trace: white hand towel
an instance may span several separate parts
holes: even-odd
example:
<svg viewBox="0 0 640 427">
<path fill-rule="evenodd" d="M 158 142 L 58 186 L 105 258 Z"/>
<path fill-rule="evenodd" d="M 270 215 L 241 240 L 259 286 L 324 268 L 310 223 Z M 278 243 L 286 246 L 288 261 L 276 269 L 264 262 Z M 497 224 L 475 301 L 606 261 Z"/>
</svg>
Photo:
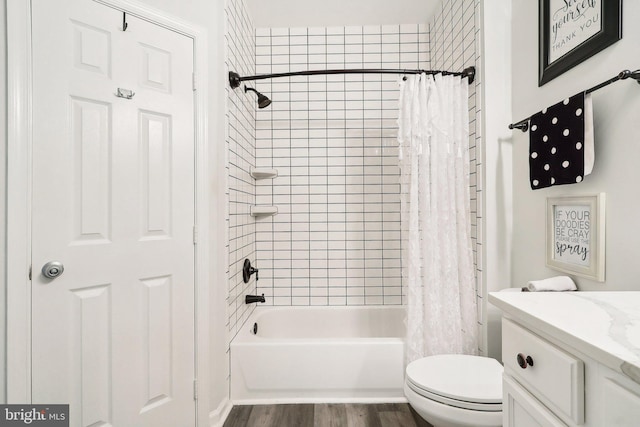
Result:
<svg viewBox="0 0 640 427">
<path fill-rule="evenodd" d="M 533 292 L 540 291 L 576 291 L 577 287 L 571 278 L 567 276 L 558 276 L 550 278 L 541 280 L 529 281 L 527 286 L 528 290 Z"/>
<path fill-rule="evenodd" d="M 593 108 L 592 98 L 591 94 L 585 95 L 584 122 L 584 176 L 591 174 L 595 161 L 594 138 Z"/>
</svg>

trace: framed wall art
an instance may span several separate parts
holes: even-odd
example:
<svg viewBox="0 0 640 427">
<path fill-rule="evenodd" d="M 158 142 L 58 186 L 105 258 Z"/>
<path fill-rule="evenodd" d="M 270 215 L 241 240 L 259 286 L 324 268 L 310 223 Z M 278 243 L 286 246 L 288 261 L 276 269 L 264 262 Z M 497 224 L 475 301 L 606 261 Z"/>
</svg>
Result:
<svg viewBox="0 0 640 427">
<path fill-rule="evenodd" d="M 622 0 L 539 0 L 539 87 L 599 52 L 622 38 Z"/>
<path fill-rule="evenodd" d="M 604 281 L 605 275 L 605 193 L 590 196 L 566 197 L 547 198 L 546 247 L 546 265 L 551 268 L 571 274 L 599 281 Z"/>
</svg>

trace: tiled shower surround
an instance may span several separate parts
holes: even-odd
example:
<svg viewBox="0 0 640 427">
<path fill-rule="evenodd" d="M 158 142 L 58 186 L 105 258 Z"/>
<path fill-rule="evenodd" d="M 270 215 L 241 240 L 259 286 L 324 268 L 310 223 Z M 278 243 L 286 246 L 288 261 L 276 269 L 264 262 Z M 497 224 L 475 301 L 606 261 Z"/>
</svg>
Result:
<svg viewBox="0 0 640 427">
<path fill-rule="evenodd" d="M 244 295 L 255 291 L 255 283 L 245 284 L 242 279 L 242 264 L 245 258 L 255 260 L 255 221 L 249 214 L 250 206 L 255 202 L 255 189 L 254 182 L 250 175 L 250 170 L 255 164 L 255 99 L 249 96 L 239 89 L 234 90 L 227 86 L 226 131 L 227 157 L 226 161 L 227 171 L 225 175 L 227 180 L 226 226 L 227 259 L 228 295 L 227 301 L 230 338 L 234 337 L 237 330 L 249 316 L 253 307 L 244 304 Z M 250 75 L 255 73 L 255 46 L 254 27 L 243 0 L 228 0 L 226 10 L 226 69 L 235 71 L 243 75 Z"/>
<path fill-rule="evenodd" d="M 256 204 L 278 206 L 278 215 L 256 220 L 258 266 L 261 274 L 257 289 L 274 305 L 335 305 L 402 304 L 400 221 L 400 196 L 397 139 L 398 75 L 356 74 L 352 75 L 325 75 L 256 81 L 256 88 L 274 100 L 269 108 L 258 111 L 256 118 L 256 166 L 277 169 L 279 174 L 276 179 L 256 181 Z M 429 68 L 429 34 L 426 26 L 413 25 L 356 27 L 256 29 L 256 70 L 257 74 L 319 69 L 374 68 Z"/>
<path fill-rule="evenodd" d="M 256 111 L 254 94 L 244 94 L 242 87 L 230 92 L 229 133 L 230 260 L 229 329 L 232 337 L 249 314 L 242 302 L 243 293 L 264 293 L 269 305 L 329 305 L 404 304 L 401 267 L 399 175 L 397 153 L 398 75 L 354 74 L 270 79 L 245 83 L 270 97 L 273 103 L 265 109 Z M 358 26 L 323 28 L 255 28 L 255 56 L 251 57 L 251 43 L 229 45 L 229 67 L 243 75 L 319 69 L 374 68 L 410 68 L 460 70 L 472 64 L 477 66 L 476 82 L 470 87 L 470 132 L 472 232 L 477 272 L 478 296 L 482 296 L 481 157 L 480 97 L 479 0 L 445 0 L 429 25 Z M 250 20 L 241 0 L 229 0 L 228 23 L 236 35 L 250 30 Z M 239 266 L 246 255 L 259 268 L 260 281 L 243 285 Z M 248 214 L 252 203 L 278 206 L 277 216 L 252 219 Z M 278 169 L 278 178 L 255 181 L 248 175 L 252 166 Z"/>
</svg>

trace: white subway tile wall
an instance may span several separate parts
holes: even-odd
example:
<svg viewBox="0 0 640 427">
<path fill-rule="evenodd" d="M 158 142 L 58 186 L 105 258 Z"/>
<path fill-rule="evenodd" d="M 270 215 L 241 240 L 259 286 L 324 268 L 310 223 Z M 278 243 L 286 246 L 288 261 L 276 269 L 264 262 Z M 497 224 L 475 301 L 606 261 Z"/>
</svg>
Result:
<svg viewBox="0 0 640 427">
<path fill-rule="evenodd" d="M 258 167 L 276 168 L 279 173 L 278 178 L 256 182 L 256 204 L 277 205 L 279 215 L 256 220 L 256 246 L 260 276 L 257 293 L 264 293 L 270 305 L 356 305 L 403 304 L 401 267 L 399 175 L 397 141 L 398 75 L 353 74 L 283 78 L 257 81 L 255 86 L 274 100 L 269 108 L 258 111 L 256 118 L 256 163 Z M 318 28 L 270 28 L 256 30 L 256 72 L 260 74 L 319 69 L 380 68 L 430 69 L 429 31 L 427 25 L 390 25 L 380 26 Z"/>
<path fill-rule="evenodd" d="M 243 299 L 246 293 L 264 293 L 270 305 L 355 305 L 404 303 L 401 274 L 400 209 L 397 152 L 397 125 L 398 75 L 354 74 L 271 79 L 245 83 L 268 95 L 274 102 L 266 109 L 256 111 L 254 94 L 245 94 L 242 87 L 235 90 L 227 89 L 228 200 L 227 225 L 229 294 L 228 298 L 229 330 L 232 338 L 251 312 L 251 307 L 245 305 Z M 351 27 L 254 29 L 243 0 L 229 0 L 227 8 L 227 69 L 246 75 L 318 69 L 368 68 L 414 68 L 460 70 L 472 64 L 477 68 L 476 81 L 470 89 L 470 134 L 472 228 L 479 308 L 483 308 L 482 237 L 481 77 L 480 0 L 445 0 L 430 25 L 402 25 Z M 260 280 L 244 285 L 241 276 L 242 261 L 247 257 L 260 269 Z M 248 215 L 252 204 L 278 206 L 278 216 L 254 219 Z M 253 166 L 278 169 L 279 175 L 274 179 L 255 181 L 248 175 Z M 485 314 L 480 309 L 478 321 L 480 328 Z"/>
<path fill-rule="evenodd" d="M 250 173 L 251 168 L 255 166 L 255 123 L 256 99 L 254 93 L 245 93 L 242 86 L 234 90 L 227 85 L 226 132 L 226 190 L 226 242 L 227 246 L 226 255 L 228 298 L 227 296 L 229 340 L 233 338 L 249 316 L 255 305 L 244 304 L 244 294 L 255 294 L 255 279 L 246 284 L 242 280 L 242 265 L 245 257 L 254 262 L 256 256 L 255 235 L 255 220 L 249 215 L 250 206 L 255 203 L 255 185 Z M 234 71 L 242 75 L 255 75 L 255 29 L 243 0 L 228 0 L 226 8 L 226 29 L 225 33 L 226 53 L 226 71 Z"/>
<path fill-rule="evenodd" d="M 476 66 L 476 78 L 469 91 L 469 107 L 470 129 L 469 141 L 470 153 L 470 188 L 472 223 L 471 227 L 476 271 L 476 290 L 478 301 L 478 327 L 482 328 L 484 313 L 483 298 L 484 294 L 483 263 L 482 257 L 483 251 L 482 214 L 483 187 L 482 138 L 482 106 L 481 46 L 481 10 L 480 0 L 447 0 L 442 4 L 431 23 L 431 61 L 434 68 L 460 70 L 472 65 Z M 484 352 L 485 342 L 479 342 L 479 351 Z"/>
</svg>

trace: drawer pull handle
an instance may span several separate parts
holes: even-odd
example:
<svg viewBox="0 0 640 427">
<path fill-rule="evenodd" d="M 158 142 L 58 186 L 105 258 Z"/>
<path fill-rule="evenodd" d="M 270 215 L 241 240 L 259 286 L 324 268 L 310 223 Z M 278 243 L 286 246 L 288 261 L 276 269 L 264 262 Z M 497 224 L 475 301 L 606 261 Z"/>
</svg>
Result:
<svg viewBox="0 0 640 427">
<path fill-rule="evenodd" d="M 517 362 L 519 366 L 523 369 L 527 369 L 527 365 L 532 367 L 535 365 L 531 356 L 526 356 L 521 353 L 520 352 L 517 356 Z"/>
</svg>

